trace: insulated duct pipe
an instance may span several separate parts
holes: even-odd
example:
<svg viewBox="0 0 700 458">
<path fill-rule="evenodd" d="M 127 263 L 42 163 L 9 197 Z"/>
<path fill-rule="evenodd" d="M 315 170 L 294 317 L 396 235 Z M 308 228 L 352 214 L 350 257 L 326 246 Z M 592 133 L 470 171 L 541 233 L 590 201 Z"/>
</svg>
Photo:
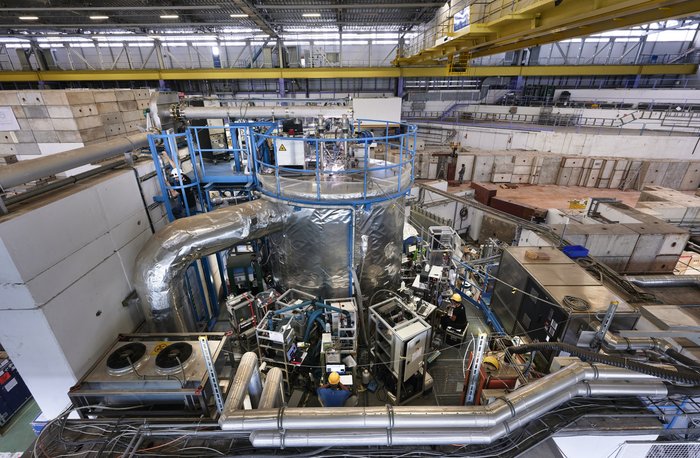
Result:
<svg viewBox="0 0 700 458">
<path fill-rule="evenodd" d="M 511 402 L 508 417 L 491 426 L 486 424 L 469 428 L 460 428 L 454 425 L 437 427 L 421 416 L 419 412 L 414 413 L 417 418 L 412 428 L 403 429 L 398 427 L 382 429 L 346 430 L 328 429 L 328 423 L 337 426 L 344 425 L 343 410 L 337 411 L 333 422 L 327 423 L 325 427 L 312 430 L 290 430 L 262 431 L 251 433 L 250 440 L 253 446 L 261 448 L 278 447 L 315 447 L 330 444 L 342 444 L 346 446 L 392 446 L 468 444 L 490 444 L 575 397 L 643 396 L 648 397 L 660 397 L 668 395 L 664 384 L 659 381 L 650 382 L 614 383 L 581 382 L 555 393 L 547 393 L 542 401 L 527 408 L 521 408 L 515 401 Z"/>
<path fill-rule="evenodd" d="M 315 118 L 321 116 L 328 118 L 340 118 L 344 115 L 352 117 L 353 112 L 351 107 L 343 106 L 260 106 L 214 107 L 199 107 L 176 105 L 174 111 L 175 116 L 181 119 L 189 120 L 204 119 L 222 119 L 226 118 L 235 119 L 274 118 Z"/>
<path fill-rule="evenodd" d="M 135 272 L 135 288 L 141 302 L 147 322 L 152 332 L 191 332 L 196 330 L 184 285 L 185 272 L 190 264 L 196 260 L 244 242 L 261 238 L 282 229 L 283 224 L 292 213 L 292 207 L 266 199 L 259 199 L 238 205 L 222 208 L 214 211 L 176 220 L 154 235 L 145 245 L 136 259 Z"/>
<path fill-rule="evenodd" d="M 64 152 L 11 164 L 0 168 L 0 189 L 4 190 L 81 166 L 102 160 L 140 148 L 148 145 L 148 133 L 140 133 L 109 141 L 90 145 Z"/>
<path fill-rule="evenodd" d="M 253 407 L 257 406 L 261 398 L 261 394 L 262 388 L 257 354 L 253 352 L 248 352 L 243 355 L 236 371 L 232 385 L 224 406 L 224 411 L 236 411 L 242 409 L 246 394 L 249 394 Z"/>
<path fill-rule="evenodd" d="M 258 405 L 258 409 L 270 409 L 279 407 L 282 402 L 282 393 L 283 373 L 281 369 L 277 367 L 273 367 L 268 371 L 261 397 Z"/>
<path fill-rule="evenodd" d="M 674 287 L 693 286 L 700 287 L 700 275 L 645 275 L 641 276 L 623 276 L 624 279 L 638 286 L 651 288 L 662 287 Z"/>
<path fill-rule="evenodd" d="M 615 385 L 623 392 L 629 381 L 651 383 L 661 395 L 666 394 L 666 388 L 658 378 L 624 369 L 603 365 L 578 362 L 571 365 L 504 396 L 485 406 L 407 406 L 330 409 L 318 408 L 295 408 L 237 411 L 224 410 L 218 422 L 223 430 L 255 432 L 266 431 L 326 429 L 331 424 L 337 429 L 383 429 L 386 436 L 386 429 L 443 428 L 490 428 L 553 398 L 558 393 L 583 382 L 604 381 L 626 381 Z"/>
</svg>

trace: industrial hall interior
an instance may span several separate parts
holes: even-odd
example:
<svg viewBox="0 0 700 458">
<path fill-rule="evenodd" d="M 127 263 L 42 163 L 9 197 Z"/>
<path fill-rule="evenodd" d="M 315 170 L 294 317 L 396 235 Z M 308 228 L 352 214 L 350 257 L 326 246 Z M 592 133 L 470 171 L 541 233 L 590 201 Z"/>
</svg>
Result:
<svg viewBox="0 0 700 458">
<path fill-rule="evenodd" d="M 700 449 L 700 0 L 0 0 L 0 458 L 307 457 L 699 458 Z"/>
</svg>

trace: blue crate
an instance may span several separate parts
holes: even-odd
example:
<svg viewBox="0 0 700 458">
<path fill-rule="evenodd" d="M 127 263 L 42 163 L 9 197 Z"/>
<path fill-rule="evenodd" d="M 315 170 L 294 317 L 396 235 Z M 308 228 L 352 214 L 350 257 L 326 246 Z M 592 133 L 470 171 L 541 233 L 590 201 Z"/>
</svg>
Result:
<svg viewBox="0 0 700 458">
<path fill-rule="evenodd" d="M 576 259 L 585 257 L 589 255 L 589 250 L 583 246 L 577 245 L 567 246 L 562 248 L 562 252 L 572 259 Z"/>
</svg>

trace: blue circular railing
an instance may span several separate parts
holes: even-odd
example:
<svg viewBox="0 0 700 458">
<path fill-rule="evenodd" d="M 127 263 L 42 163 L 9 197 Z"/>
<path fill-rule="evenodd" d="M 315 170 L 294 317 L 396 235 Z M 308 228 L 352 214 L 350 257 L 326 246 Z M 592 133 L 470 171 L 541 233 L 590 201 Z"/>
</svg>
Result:
<svg viewBox="0 0 700 458">
<path fill-rule="evenodd" d="M 258 190 L 268 196 L 293 202 L 317 204 L 365 204 L 384 201 L 404 195 L 409 191 L 414 179 L 414 165 L 417 128 L 411 124 L 366 119 L 355 121 L 354 132 L 345 137 L 340 136 L 336 138 L 292 137 L 281 135 L 278 129 L 271 131 L 254 133 L 254 144 L 258 150 L 265 141 L 272 152 L 272 158 L 266 159 L 257 151 L 254 162 Z"/>
</svg>

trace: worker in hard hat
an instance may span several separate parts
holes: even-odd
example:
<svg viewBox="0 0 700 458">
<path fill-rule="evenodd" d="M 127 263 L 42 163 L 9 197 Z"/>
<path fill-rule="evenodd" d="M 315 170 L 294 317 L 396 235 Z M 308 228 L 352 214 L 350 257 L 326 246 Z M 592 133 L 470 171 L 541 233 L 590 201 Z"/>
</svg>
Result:
<svg viewBox="0 0 700 458">
<path fill-rule="evenodd" d="M 456 292 L 451 296 L 449 305 L 447 307 L 445 316 L 442 317 L 441 322 L 441 327 L 443 331 L 448 327 L 462 330 L 467 324 L 466 312 L 462 302 L 462 296 Z"/>
<path fill-rule="evenodd" d="M 328 383 L 318 388 L 317 393 L 322 406 L 325 407 L 343 407 L 351 396 L 350 389 L 341 383 L 339 374 L 334 371 L 329 374 L 327 379 Z"/>
</svg>

